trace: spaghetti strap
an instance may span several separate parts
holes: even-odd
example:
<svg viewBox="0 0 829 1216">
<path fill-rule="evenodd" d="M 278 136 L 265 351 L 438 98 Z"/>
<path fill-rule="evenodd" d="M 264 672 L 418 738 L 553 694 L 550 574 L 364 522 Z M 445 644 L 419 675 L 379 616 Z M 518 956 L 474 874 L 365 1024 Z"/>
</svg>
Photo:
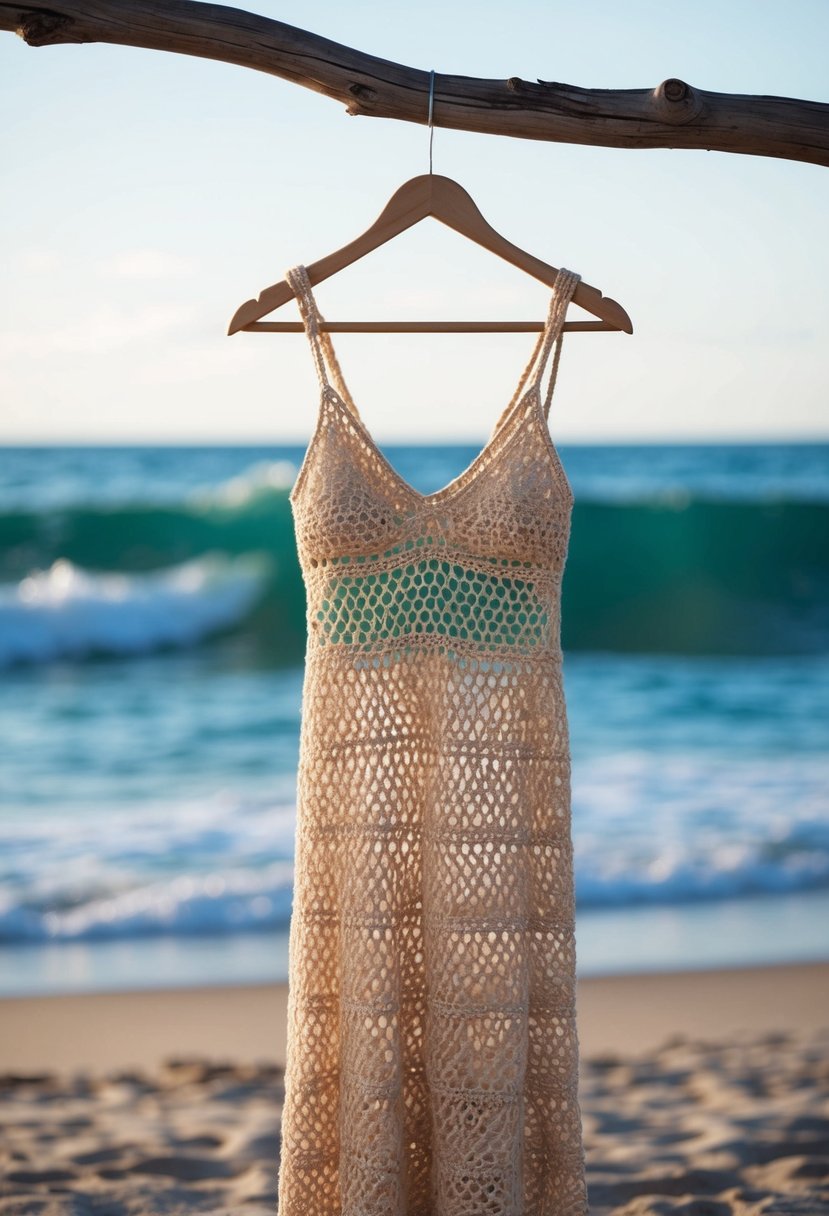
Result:
<svg viewBox="0 0 829 1216">
<path fill-rule="evenodd" d="M 538 370 L 534 383 L 540 386 L 546 364 L 551 348 L 555 343 L 555 349 L 548 386 L 543 403 L 544 417 L 548 418 L 560 360 L 563 340 L 563 330 L 567 309 L 581 279 L 580 274 L 562 268 L 557 276 L 550 308 L 544 342 L 541 351 Z"/>
<path fill-rule="evenodd" d="M 581 278 L 578 273 L 561 268 L 556 277 L 545 326 L 539 335 L 529 361 L 520 379 L 512 398 L 497 421 L 492 432 L 493 436 L 528 388 L 539 388 L 553 344 L 555 348 L 550 378 L 543 404 L 544 418 L 548 418 L 561 352 L 566 311 Z M 530 378 L 535 370 L 535 376 L 530 384 Z"/>
<path fill-rule="evenodd" d="M 328 368 L 332 374 L 335 389 L 353 415 L 359 419 L 359 412 L 347 387 L 329 334 L 324 328 L 324 319 L 316 303 L 307 270 L 304 265 L 298 265 L 287 271 L 285 276 L 297 299 L 304 327 L 310 343 L 321 387 L 326 390 L 331 387 L 328 377 Z"/>
<path fill-rule="evenodd" d="M 528 384 L 530 389 L 539 388 L 553 345 L 555 349 L 549 381 L 542 405 L 544 418 L 548 418 L 562 347 L 563 327 L 567 309 L 581 278 L 578 273 L 561 268 L 556 276 L 546 322 L 513 396 L 498 418 L 492 430 L 489 443 L 493 439 L 524 394 Z M 324 327 L 324 319 L 317 305 L 306 266 L 300 264 L 287 271 L 286 278 L 296 297 L 306 333 L 309 339 L 322 390 L 330 389 L 329 370 L 333 379 L 336 392 L 352 415 L 362 425 L 361 415 L 347 387 L 329 334 Z"/>
</svg>

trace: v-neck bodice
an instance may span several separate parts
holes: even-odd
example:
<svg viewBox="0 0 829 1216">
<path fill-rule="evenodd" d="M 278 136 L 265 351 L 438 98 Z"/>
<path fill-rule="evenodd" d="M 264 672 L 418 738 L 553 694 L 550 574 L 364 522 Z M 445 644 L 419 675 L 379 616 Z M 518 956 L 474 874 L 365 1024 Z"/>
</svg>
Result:
<svg viewBox="0 0 829 1216">
<path fill-rule="evenodd" d="M 513 396 L 496 420 L 488 440 L 468 466 L 445 486 L 431 493 L 421 493 L 403 478 L 381 450 L 363 419 L 344 380 L 340 365 L 314 296 L 306 268 L 300 265 L 287 272 L 287 279 L 295 293 L 312 350 L 321 386 L 320 417 L 291 493 L 292 502 L 298 498 L 309 467 L 316 453 L 317 441 L 328 402 L 367 452 L 372 454 L 385 479 L 395 481 L 402 495 L 422 507 L 443 505 L 466 489 L 495 458 L 498 451 L 507 445 L 509 435 L 516 426 L 535 423 L 553 466 L 563 497 L 572 501 L 572 491 L 556 448 L 549 434 L 547 422 L 561 350 L 564 321 L 567 307 L 580 279 L 579 275 L 564 269 L 559 271 L 552 294 L 547 320 Z M 541 382 L 550 354 L 555 349 L 546 395 L 542 398 Z"/>
<path fill-rule="evenodd" d="M 560 610 L 558 597 L 569 540 L 573 495 L 546 423 L 561 349 L 564 315 L 580 276 L 564 269 L 558 272 L 546 321 L 513 395 L 498 417 L 487 442 L 463 472 L 436 492 L 424 495 L 408 483 L 382 453 L 362 419 L 347 386 L 303 265 L 287 272 L 288 281 L 295 291 L 320 379 L 321 393 L 318 421 L 290 496 L 300 562 L 307 587 L 309 644 L 325 647 L 333 640 L 357 639 L 368 652 L 406 626 L 402 620 L 390 625 L 382 599 L 366 614 L 352 606 L 361 622 L 359 629 L 346 628 L 341 610 L 332 606 L 331 585 L 353 571 L 375 580 L 420 577 L 410 563 L 417 550 L 444 558 L 428 575 L 424 587 L 434 580 L 442 589 L 438 598 L 424 594 L 423 612 L 413 625 L 420 641 L 433 647 L 454 634 L 451 614 L 442 610 L 454 585 L 449 566 L 500 580 L 506 570 L 523 569 L 530 581 L 518 588 L 517 599 L 528 603 L 506 630 L 500 617 L 490 627 L 476 632 L 483 644 L 548 648 L 558 657 Z M 555 350 L 546 394 L 541 388 L 545 367 Z M 517 590 L 508 584 L 503 590 L 512 597 Z"/>
</svg>

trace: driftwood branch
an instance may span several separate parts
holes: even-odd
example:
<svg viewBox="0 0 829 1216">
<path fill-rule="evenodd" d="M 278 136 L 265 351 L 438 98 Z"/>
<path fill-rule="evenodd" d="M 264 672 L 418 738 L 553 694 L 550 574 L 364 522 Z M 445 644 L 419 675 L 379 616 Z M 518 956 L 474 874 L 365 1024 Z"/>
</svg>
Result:
<svg viewBox="0 0 829 1216">
<path fill-rule="evenodd" d="M 653 89 L 610 90 L 588 89 L 551 81 L 492 80 L 439 73 L 435 81 L 434 118 L 435 126 L 520 138 L 611 147 L 706 149 L 829 165 L 829 104 L 790 98 L 717 93 L 695 89 L 681 80 L 668 79 Z M 52 0 L 47 7 L 0 1 L 0 29 L 17 31 L 30 46 L 102 42 L 160 50 L 219 60 L 268 73 L 316 91 L 344 104 L 348 113 L 425 124 L 428 113 L 429 72 L 383 60 L 291 26 L 238 9 L 188 0 Z"/>
</svg>

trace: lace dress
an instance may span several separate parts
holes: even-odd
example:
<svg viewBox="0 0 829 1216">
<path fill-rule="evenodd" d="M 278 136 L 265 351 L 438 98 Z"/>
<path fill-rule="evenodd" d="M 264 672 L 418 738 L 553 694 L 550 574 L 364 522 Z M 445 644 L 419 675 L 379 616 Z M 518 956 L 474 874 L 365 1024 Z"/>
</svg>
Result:
<svg viewBox="0 0 829 1216">
<path fill-rule="evenodd" d="M 303 266 L 289 271 L 323 389 L 316 425 L 290 497 L 307 600 L 308 636 L 302 699 L 294 898 L 289 943 L 288 1047 L 279 1178 L 280 1216 L 586 1216 L 587 1203 L 578 1081 L 569 736 L 560 648 L 560 597 L 574 498 L 547 427 L 565 314 L 580 276 L 559 271 L 545 328 L 517 388 L 482 450 L 463 473 L 436 493 L 420 494 L 397 473 L 374 443 L 345 385 Z M 540 383 L 554 349 L 547 393 Z"/>
</svg>

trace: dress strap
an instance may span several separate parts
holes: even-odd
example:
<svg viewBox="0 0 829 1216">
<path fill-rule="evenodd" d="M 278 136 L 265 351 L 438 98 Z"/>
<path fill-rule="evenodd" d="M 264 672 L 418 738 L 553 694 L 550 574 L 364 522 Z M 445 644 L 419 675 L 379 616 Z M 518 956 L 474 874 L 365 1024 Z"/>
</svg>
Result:
<svg viewBox="0 0 829 1216">
<path fill-rule="evenodd" d="M 323 328 L 324 320 L 315 300 L 307 270 L 304 265 L 298 265 L 287 271 L 285 276 L 297 299 L 304 327 L 310 343 L 321 386 L 325 389 L 331 387 L 327 374 L 330 369 L 336 390 L 352 413 L 359 418 L 359 412 L 344 381 L 343 375 L 328 332 Z"/>
<path fill-rule="evenodd" d="M 561 352 L 566 312 L 581 278 L 578 273 L 562 268 L 558 271 L 554 285 L 546 323 L 539 336 L 529 362 L 519 382 L 514 395 L 503 414 L 502 419 L 510 411 L 520 398 L 528 384 L 532 387 L 539 386 L 553 345 L 555 349 L 549 382 L 543 403 L 544 417 L 548 418 Z"/>
</svg>

